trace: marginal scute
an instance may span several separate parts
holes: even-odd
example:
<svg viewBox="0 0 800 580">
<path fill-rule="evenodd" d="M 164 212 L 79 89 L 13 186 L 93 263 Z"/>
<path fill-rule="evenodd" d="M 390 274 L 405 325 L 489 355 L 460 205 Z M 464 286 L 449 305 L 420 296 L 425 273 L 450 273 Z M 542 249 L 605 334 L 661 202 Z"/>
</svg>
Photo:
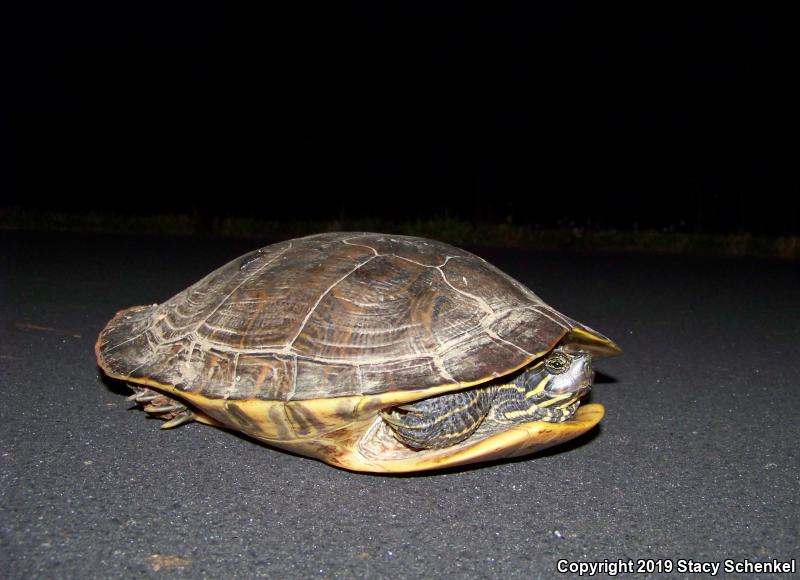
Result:
<svg viewBox="0 0 800 580">
<path fill-rule="evenodd" d="M 271 353 L 246 353 L 239 354 L 236 368 L 235 387 L 229 395 L 229 398 L 237 399 L 264 398 L 277 400 L 284 399 L 292 392 L 296 370 L 296 364 L 295 357 Z"/>
<path fill-rule="evenodd" d="M 308 358 L 297 358 L 296 390 L 308 394 L 308 398 L 345 396 L 352 393 L 353 389 L 358 387 L 360 381 L 357 366 L 350 364 L 320 361 Z M 278 396 L 269 398 L 282 398 Z M 289 393 L 288 389 L 283 393 Z"/>
<path fill-rule="evenodd" d="M 433 358 L 424 356 L 370 365 L 361 366 L 362 394 L 374 394 L 386 391 L 408 389 L 408 385 L 414 384 L 419 389 L 455 382 L 447 377 L 443 377 L 441 371 L 436 365 Z"/>
<path fill-rule="evenodd" d="M 189 375 L 194 374 L 193 380 L 187 382 L 191 384 L 205 384 L 205 391 L 209 397 L 220 398 L 225 398 L 235 391 L 236 353 L 210 348 L 204 348 L 199 345 L 195 344 L 185 370 L 183 374 Z"/>
<path fill-rule="evenodd" d="M 152 316 L 157 306 L 137 306 L 118 312 L 105 328 L 98 339 L 97 347 L 98 353 L 102 353 L 102 364 L 113 374 L 126 374 L 138 361 L 142 361 L 152 353 L 156 340 L 150 329 L 153 323 Z"/>
<path fill-rule="evenodd" d="M 449 374 L 459 382 L 475 383 L 483 379 L 491 379 L 506 374 L 523 366 L 532 360 L 532 356 L 513 345 L 507 342 L 499 341 L 486 333 L 477 333 L 468 340 L 450 349 L 442 354 L 443 367 L 448 370 Z"/>
</svg>

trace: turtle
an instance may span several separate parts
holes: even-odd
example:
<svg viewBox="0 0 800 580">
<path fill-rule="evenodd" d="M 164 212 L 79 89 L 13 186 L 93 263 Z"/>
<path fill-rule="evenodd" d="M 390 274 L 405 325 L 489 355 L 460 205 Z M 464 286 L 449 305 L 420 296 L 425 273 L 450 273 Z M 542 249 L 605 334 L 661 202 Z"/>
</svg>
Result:
<svg viewBox="0 0 800 580">
<path fill-rule="evenodd" d="M 602 404 L 580 404 L 594 380 L 593 360 L 622 352 L 611 339 L 555 310 L 522 284 L 475 254 L 445 243 L 418 237 L 362 232 L 330 232 L 288 240 L 257 249 L 227 263 L 163 303 L 119 310 L 100 333 L 95 348 L 98 365 L 108 376 L 125 382 L 135 391 L 129 398 L 170 428 L 193 420 L 245 434 L 262 442 L 353 471 L 385 473 L 423 471 L 528 454 L 577 437 L 594 427 L 604 415 Z"/>
</svg>

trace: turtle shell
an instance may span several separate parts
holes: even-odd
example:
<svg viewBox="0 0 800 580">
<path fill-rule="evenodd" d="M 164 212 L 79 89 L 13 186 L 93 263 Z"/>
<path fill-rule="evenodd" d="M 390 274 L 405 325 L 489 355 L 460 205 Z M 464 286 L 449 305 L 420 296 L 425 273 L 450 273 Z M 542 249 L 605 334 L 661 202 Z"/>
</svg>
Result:
<svg viewBox="0 0 800 580">
<path fill-rule="evenodd" d="M 291 401 L 422 390 L 451 385 L 457 388 L 482 382 L 517 370 L 551 349 L 568 334 L 570 342 L 592 350 L 595 355 L 614 354 L 617 348 L 607 338 L 554 310 L 523 285 L 475 255 L 443 243 L 420 238 L 368 233 L 326 233 L 269 245 L 232 261 L 160 305 L 140 306 L 118 312 L 101 333 L 96 347 L 99 365 L 111 376 L 141 383 L 164 386 L 195 399 Z"/>
</svg>

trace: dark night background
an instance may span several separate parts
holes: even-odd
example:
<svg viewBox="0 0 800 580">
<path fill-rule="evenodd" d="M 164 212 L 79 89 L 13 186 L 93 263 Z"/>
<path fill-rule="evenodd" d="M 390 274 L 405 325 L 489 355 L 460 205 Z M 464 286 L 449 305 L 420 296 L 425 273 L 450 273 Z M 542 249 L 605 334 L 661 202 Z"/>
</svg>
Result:
<svg viewBox="0 0 800 580">
<path fill-rule="evenodd" d="M 775 3 L 484 2 L 269 2 L 5 0 L 0 10 L 0 578 L 471 578 L 536 579 L 557 577 L 557 562 L 676 561 L 797 562 L 800 551 L 798 488 L 800 469 L 800 308 L 800 119 L 798 19 Z M 161 303 L 243 252 L 289 237 L 336 228 L 428 236 L 472 250 L 565 314 L 615 339 L 624 355 L 599 362 L 591 400 L 607 409 L 600 427 L 568 443 L 531 456 L 409 477 L 370 476 L 348 472 L 195 423 L 169 430 L 125 399 L 131 390 L 100 371 L 93 352 L 98 335 L 114 313 L 132 305 Z M 427 299 L 402 300 L 426 280 L 397 269 L 397 284 L 379 280 L 400 317 L 405 304 L 434 304 Z M 187 322 L 168 336 L 215 352 L 218 344 Z M 231 281 L 212 313 L 232 300 L 261 312 L 264 304 L 240 298 Z M 162 351 L 190 377 L 194 368 L 164 342 Z M 287 323 L 300 312 L 290 297 L 275 303 Z M 505 313 L 495 311 L 469 332 L 489 332 Z M 371 311 L 358 295 L 343 292 L 356 306 L 348 321 Z M 198 307 L 192 297 L 186 299 L 186 320 L 199 320 Z M 257 295 L 268 295 L 274 282 L 265 276 Z"/>
<path fill-rule="evenodd" d="M 456 3 L 400 2 L 239 4 L 234 3 L 148 2 L 30 2 L 3 9 L 2 51 L 4 55 L 0 101 L 0 209 L 198 214 L 204 216 L 253 216 L 280 220 L 379 217 L 403 220 L 430 217 L 552 226 L 576 224 L 601 228 L 672 228 L 693 232 L 797 235 L 800 192 L 796 32 L 793 20 L 770 5 L 712 6 L 546 2 L 475 6 Z"/>
</svg>

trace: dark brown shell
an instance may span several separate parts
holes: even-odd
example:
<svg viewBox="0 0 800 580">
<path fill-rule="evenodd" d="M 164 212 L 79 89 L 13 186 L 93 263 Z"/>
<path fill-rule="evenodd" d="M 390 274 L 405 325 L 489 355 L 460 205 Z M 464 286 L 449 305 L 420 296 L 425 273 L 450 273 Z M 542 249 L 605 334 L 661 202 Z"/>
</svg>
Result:
<svg viewBox="0 0 800 580">
<path fill-rule="evenodd" d="M 247 254 L 223 266 L 161 305 L 135 307 L 119 312 L 102 331 L 97 344 L 98 363 L 110 375 L 135 381 L 152 381 L 211 398 L 293 400 L 420 389 L 449 384 L 473 384 L 514 371 L 549 350 L 572 329 L 601 342 L 605 338 L 557 312 L 522 285 L 475 255 L 443 243 L 418 238 L 364 233 L 328 233 L 277 243 Z"/>
</svg>

